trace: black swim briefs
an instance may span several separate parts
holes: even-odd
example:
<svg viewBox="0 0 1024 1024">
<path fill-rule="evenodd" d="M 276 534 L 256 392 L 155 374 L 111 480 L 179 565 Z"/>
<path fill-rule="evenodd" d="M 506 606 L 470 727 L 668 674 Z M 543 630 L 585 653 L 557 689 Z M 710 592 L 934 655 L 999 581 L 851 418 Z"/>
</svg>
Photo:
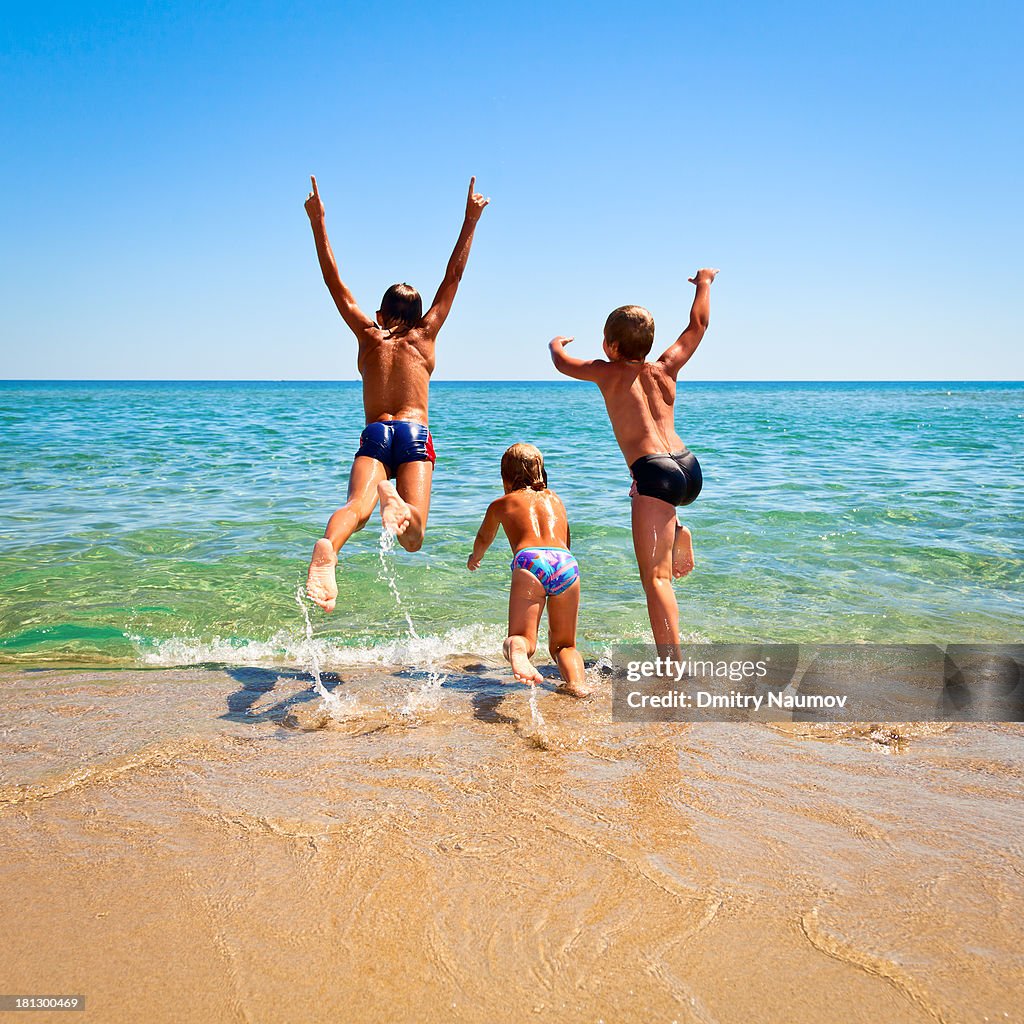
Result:
<svg viewBox="0 0 1024 1024">
<path fill-rule="evenodd" d="M 638 494 L 659 499 L 676 506 L 686 506 L 696 499 L 702 489 L 702 475 L 699 463 L 695 455 L 684 447 L 681 451 L 646 455 L 635 461 L 630 468 Z"/>
</svg>

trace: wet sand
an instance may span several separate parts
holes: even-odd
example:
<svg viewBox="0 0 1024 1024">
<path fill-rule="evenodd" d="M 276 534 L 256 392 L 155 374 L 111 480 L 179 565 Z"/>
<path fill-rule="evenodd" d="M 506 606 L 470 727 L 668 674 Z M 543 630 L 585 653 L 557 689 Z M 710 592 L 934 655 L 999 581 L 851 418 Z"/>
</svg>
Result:
<svg viewBox="0 0 1024 1024">
<path fill-rule="evenodd" d="M 1017 726 L 632 725 L 611 723 L 609 692 L 580 703 L 546 690 L 538 698 L 544 726 L 532 721 L 527 692 L 495 665 L 460 663 L 440 691 L 421 691 L 410 713 L 406 698 L 425 684 L 417 673 L 345 673 L 345 720 L 328 721 L 303 674 L 269 668 L 120 672 L 23 671 L 0 674 L 0 876 L 0 993 L 84 994 L 83 1015 L 33 1014 L 32 1020 L 132 1021 L 561 1022 L 949 1022 L 1020 1021 L 1024 1002 L 1024 785 L 1024 732 Z"/>
</svg>

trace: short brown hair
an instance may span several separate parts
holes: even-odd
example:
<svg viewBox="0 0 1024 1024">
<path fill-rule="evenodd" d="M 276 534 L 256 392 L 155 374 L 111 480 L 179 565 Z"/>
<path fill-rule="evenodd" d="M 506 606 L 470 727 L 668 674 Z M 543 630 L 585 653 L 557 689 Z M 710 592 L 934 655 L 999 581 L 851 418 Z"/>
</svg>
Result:
<svg viewBox="0 0 1024 1024">
<path fill-rule="evenodd" d="M 389 286 L 382 299 L 380 309 L 381 318 L 386 326 L 389 323 L 398 323 L 411 327 L 416 325 L 422 317 L 422 299 L 417 290 L 407 283 L 400 283 Z"/>
<path fill-rule="evenodd" d="M 501 461 L 501 473 L 503 481 L 509 486 L 510 490 L 515 490 L 531 488 L 538 491 L 544 490 L 548 484 L 542 453 L 534 446 L 527 443 L 516 443 L 506 450 Z"/>
<path fill-rule="evenodd" d="M 633 304 L 616 308 L 607 318 L 604 329 L 605 339 L 609 345 L 615 345 L 618 352 L 624 359 L 641 360 L 645 358 L 652 348 L 654 340 L 654 320 L 649 311 L 642 307 Z"/>
</svg>

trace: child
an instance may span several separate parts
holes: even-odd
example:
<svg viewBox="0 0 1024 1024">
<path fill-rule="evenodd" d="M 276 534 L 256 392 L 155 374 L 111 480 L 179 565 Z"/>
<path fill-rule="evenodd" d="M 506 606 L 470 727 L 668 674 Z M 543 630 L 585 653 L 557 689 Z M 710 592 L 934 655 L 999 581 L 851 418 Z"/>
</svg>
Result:
<svg viewBox="0 0 1024 1024">
<path fill-rule="evenodd" d="M 505 494 L 489 505 L 466 566 L 475 572 L 501 526 L 513 550 L 508 636 L 502 648 L 517 680 L 535 685 L 543 679 L 530 660 L 536 649 L 540 618 L 547 601 L 549 628 L 549 650 L 563 680 L 559 690 L 575 697 L 586 697 L 590 691 L 585 682 L 583 661 L 575 645 L 580 590 L 578 562 L 570 552 L 570 533 L 564 505 L 555 493 L 548 489 L 542 454 L 532 444 L 516 443 L 502 456 L 501 471 Z"/>
<path fill-rule="evenodd" d="M 334 608 L 338 592 L 335 571 L 338 551 L 353 533 L 364 527 L 379 499 L 384 527 L 394 533 L 405 550 L 416 551 L 421 547 L 429 509 L 435 451 L 427 424 L 429 379 L 435 365 L 435 339 L 450 311 L 467 262 L 477 221 L 489 200 L 474 192 L 475 178 L 471 178 L 463 226 L 441 284 L 426 315 L 418 292 L 406 283 L 388 287 L 373 321 L 360 309 L 348 287 L 342 282 L 326 233 L 324 212 L 315 177 L 311 177 L 312 189 L 304 205 L 310 219 L 323 278 L 343 319 L 358 341 L 357 367 L 363 379 L 363 400 L 366 425 L 350 473 L 347 503 L 330 517 L 324 537 L 315 544 L 308 573 L 307 595 L 328 613 Z"/>
<path fill-rule="evenodd" d="M 612 311 L 605 324 L 603 349 L 608 360 L 579 360 L 566 355 L 563 347 L 574 339 L 556 336 L 549 345 L 554 366 L 569 377 L 596 382 L 602 393 L 614 434 L 632 474 L 632 522 L 633 542 L 656 646 L 662 657 L 679 657 L 679 613 L 671 578 L 685 576 L 694 566 L 691 533 L 677 521 L 676 507 L 691 503 L 701 491 L 702 479 L 699 463 L 675 431 L 674 416 L 677 375 L 698 347 L 709 323 L 710 285 L 719 271 L 701 268 L 689 281 L 697 287 L 688 325 L 678 339 L 654 362 L 645 361 L 654 341 L 654 319 L 645 308 L 627 305 Z"/>
</svg>

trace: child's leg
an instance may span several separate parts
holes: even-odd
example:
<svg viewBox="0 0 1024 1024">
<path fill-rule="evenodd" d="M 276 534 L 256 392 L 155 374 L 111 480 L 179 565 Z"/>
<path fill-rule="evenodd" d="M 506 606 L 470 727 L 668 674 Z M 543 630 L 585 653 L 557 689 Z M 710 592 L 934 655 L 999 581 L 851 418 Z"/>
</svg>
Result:
<svg viewBox="0 0 1024 1024">
<path fill-rule="evenodd" d="M 580 584 L 578 579 L 570 588 L 548 599 L 549 639 L 549 649 L 552 659 L 556 661 L 563 683 L 558 689 L 575 697 L 587 696 L 591 691 L 585 682 L 583 660 L 576 647 L 576 636 L 580 591 Z"/>
<path fill-rule="evenodd" d="M 637 494 L 632 500 L 632 527 L 634 546 L 654 638 L 660 657 L 679 658 L 679 642 L 678 607 L 672 583 L 673 548 L 676 536 L 676 507 L 658 499 Z"/>
<path fill-rule="evenodd" d="M 323 538 L 315 543 L 307 579 L 307 596 L 327 612 L 333 611 L 337 595 L 336 573 L 337 553 L 353 533 L 363 528 L 377 503 L 379 482 L 387 476 L 383 463 L 366 456 L 359 456 L 354 461 L 350 476 L 347 503 L 331 516 Z"/>
<path fill-rule="evenodd" d="M 514 676 L 518 681 L 535 684 L 543 681 L 541 675 L 529 660 L 536 650 L 539 623 L 545 602 L 545 593 L 543 587 L 532 573 L 525 569 L 517 568 L 513 570 L 509 601 L 509 634 L 503 645 L 503 654 L 512 666 Z"/>
<path fill-rule="evenodd" d="M 673 551 L 673 577 L 678 578 L 686 577 L 693 569 L 695 564 L 691 530 L 677 521 Z"/>
<path fill-rule="evenodd" d="M 430 503 L 433 465 L 428 461 L 407 462 L 397 467 L 396 486 L 385 480 L 380 483 L 378 489 L 381 505 L 382 519 L 386 528 L 395 533 L 402 547 L 409 551 L 418 551 L 422 545 Z"/>
</svg>

